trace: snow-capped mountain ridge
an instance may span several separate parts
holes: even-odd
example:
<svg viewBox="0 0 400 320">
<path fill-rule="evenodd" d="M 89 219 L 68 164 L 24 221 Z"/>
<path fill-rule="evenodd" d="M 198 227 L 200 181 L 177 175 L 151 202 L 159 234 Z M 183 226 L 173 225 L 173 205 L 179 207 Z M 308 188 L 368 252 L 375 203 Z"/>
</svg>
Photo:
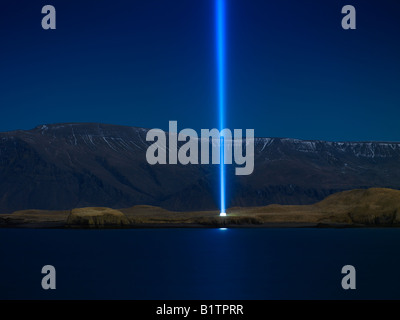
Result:
<svg viewBox="0 0 400 320">
<path fill-rule="evenodd" d="M 22 130 L 0 133 L 0 213 L 23 209 L 66 209 L 84 206 L 105 206 L 119 208 L 142 204 L 156 205 L 173 210 L 201 210 L 218 208 L 218 195 L 219 177 L 217 168 L 212 165 L 149 165 L 146 160 L 146 151 L 151 142 L 145 141 L 148 129 L 92 123 L 41 125 L 31 130 Z M 227 165 L 227 194 L 228 206 L 266 205 L 271 203 L 292 204 L 313 203 L 334 192 L 363 187 L 390 187 L 400 189 L 400 142 L 332 142 L 279 138 L 254 138 L 255 161 L 253 175 L 238 177 L 233 174 L 234 166 Z"/>
</svg>

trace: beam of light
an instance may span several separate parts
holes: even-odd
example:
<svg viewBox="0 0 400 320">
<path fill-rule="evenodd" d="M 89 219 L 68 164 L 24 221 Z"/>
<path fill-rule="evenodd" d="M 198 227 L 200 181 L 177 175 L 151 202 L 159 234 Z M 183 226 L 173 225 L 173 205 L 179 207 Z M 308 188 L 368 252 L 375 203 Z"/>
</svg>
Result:
<svg viewBox="0 0 400 320">
<path fill-rule="evenodd" d="M 216 0 L 216 38 L 217 60 L 218 82 L 218 98 L 219 120 L 219 129 L 221 133 L 224 128 L 225 124 L 224 122 L 225 108 L 225 0 Z M 225 179 L 224 156 L 224 139 L 221 135 L 220 142 L 220 211 L 220 216 L 226 216 L 225 197 Z"/>
<path fill-rule="evenodd" d="M 220 195 L 221 207 L 220 216 L 226 216 L 225 199 L 225 179 L 224 160 L 224 137 L 221 137 L 220 140 Z"/>
</svg>

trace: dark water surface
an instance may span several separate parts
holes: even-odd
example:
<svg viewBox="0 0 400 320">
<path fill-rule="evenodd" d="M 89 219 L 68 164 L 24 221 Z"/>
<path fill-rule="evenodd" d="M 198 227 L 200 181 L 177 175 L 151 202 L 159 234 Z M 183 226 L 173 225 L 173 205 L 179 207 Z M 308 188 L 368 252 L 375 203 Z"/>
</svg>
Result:
<svg viewBox="0 0 400 320">
<path fill-rule="evenodd" d="M 38 229 L 0 229 L 0 299 L 207 299 L 400 299 L 400 229 L 247 229 L 136 229 L 114 230 L 60 230 Z M 341 286 L 341 268 L 349 264 L 356 268 L 356 290 L 343 290 Z M 41 286 L 42 275 L 41 270 L 44 265 L 53 265 L 56 269 L 56 290 L 43 290 Z"/>
</svg>

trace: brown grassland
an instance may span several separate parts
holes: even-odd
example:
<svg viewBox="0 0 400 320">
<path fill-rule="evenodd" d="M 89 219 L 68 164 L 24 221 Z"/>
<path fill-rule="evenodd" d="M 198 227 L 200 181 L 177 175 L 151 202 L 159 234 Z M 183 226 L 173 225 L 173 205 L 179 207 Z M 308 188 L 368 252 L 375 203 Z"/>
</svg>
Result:
<svg viewBox="0 0 400 320">
<path fill-rule="evenodd" d="M 83 228 L 100 227 L 168 227 L 172 226 L 187 227 L 219 227 L 224 226 L 235 227 L 244 226 L 249 227 L 253 226 L 266 227 L 274 226 L 291 227 L 311 226 L 309 227 L 374 226 L 396 227 L 400 225 L 400 191 L 386 188 L 371 188 L 369 189 L 358 189 L 336 193 L 317 203 L 309 205 L 279 205 L 275 204 L 259 207 L 235 207 L 227 209 L 227 217 L 219 217 L 219 211 L 172 212 L 155 206 L 139 205 L 129 208 L 115 209 L 96 207 L 81 208 L 59 211 L 33 210 L 24 210 L 0 215 L 0 227 L 79 227 Z"/>
</svg>

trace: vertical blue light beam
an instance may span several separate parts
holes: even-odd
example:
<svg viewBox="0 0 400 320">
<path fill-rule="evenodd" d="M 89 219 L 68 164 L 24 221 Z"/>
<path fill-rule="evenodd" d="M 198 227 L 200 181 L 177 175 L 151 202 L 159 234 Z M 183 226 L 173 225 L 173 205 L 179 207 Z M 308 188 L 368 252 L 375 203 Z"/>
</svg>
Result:
<svg viewBox="0 0 400 320">
<path fill-rule="evenodd" d="M 219 120 L 219 130 L 221 133 L 225 125 L 224 121 L 225 113 L 225 0 L 216 0 L 216 37 L 217 61 L 218 83 L 218 98 Z M 225 197 L 225 184 L 224 151 L 224 139 L 221 134 L 220 141 L 220 211 L 220 216 L 226 216 Z"/>
</svg>

